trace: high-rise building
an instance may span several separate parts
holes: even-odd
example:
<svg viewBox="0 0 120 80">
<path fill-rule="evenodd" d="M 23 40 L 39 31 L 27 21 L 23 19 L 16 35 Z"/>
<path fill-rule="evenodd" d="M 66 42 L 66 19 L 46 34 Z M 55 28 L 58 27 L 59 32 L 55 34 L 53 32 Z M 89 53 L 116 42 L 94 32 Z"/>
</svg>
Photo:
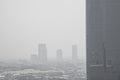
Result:
<svg viewBox="0 0 120 80">
<path fill-rule="evenodd" d="M 47 49 L 46 44 L 39 44 L 38 47 L 38 55 L 40 62 L 40 63 L 44 63 L 47 62 Z"/>
<path fill-rule="evenodd" d="M 38 61 L 38 56 L 34 54 L 32 54 L 31 57 L 31 62 L 33 63 L 37 63 Z"/>
<path fill-rule="evenodd" d="M 86 29 L 87 35 L 86 33 L 87 39 L 87 79 L 90 80 L 120 80 L 120 41 L 120 35 L 119 37 L 120 31 L 120 0 L 86 0 Z"/>
<path fill-rule="evenodd" d="M 72 45 L 72 60 L 77 60 L 78 58 L 78 50 L 77 45 Z"/>
<path fill-rule="evenodd" d="M 63 53 L 62 49 L 58 49 L 57 52 L 57 53 L 56 57 L 58 61 L 62 61 L 63 59 Z"/>
</svg>

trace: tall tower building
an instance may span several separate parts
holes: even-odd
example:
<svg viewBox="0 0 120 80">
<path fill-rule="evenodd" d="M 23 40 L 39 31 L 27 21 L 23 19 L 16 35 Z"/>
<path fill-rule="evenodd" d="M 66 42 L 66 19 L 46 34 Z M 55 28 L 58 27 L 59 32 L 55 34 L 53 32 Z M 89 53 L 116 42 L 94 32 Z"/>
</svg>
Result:
<svg viewBox="0 0 120 80">
<path fill-rule="evenodd" d="M 87 79 L 90 80 L 120 80 L 120 41 L 120 21 L 120 0 L 86 0 L 86 28 L 87 36 L 86 34 L 87 40 Z"/>
<path fill-rule="evenodd" d="M 56 57 L 58 61 L 62 61 L 63 59 L 63 52 L 60 48 L 59 50 L 58 48 Z"/>
<path fill-rule="evenodd" d="M 38 54 L 40 62 L 40 63 L 44 63 L 47 62 L 47 49 L 46 44 L 39 44 L 38 47 Z"/>
<path fill-rule="evenodd" d="M 34 63 L 38 63 L 38 55 L 32 54 L 31 57 L 31 62 Z"/>
<path fill-rule="evenodd" d="M 72 45 L 72 60 L 77 60 L 78 58 L 78 50 L 77 45 Z"/>
</svg>

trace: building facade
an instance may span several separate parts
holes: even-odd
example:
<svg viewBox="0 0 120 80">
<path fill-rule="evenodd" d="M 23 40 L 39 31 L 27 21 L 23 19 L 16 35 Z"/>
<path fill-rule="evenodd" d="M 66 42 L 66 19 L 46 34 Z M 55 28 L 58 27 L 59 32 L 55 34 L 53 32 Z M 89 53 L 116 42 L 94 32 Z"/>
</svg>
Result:
<svg viewBox="0 0 120 80">
<path fill-rule="evenodd" d="M 31 62 L 34 63 L 38 63 L 38 55 L 32 54 L 31 57 Z"/>
<path fill-rule="evenodd" d="M 77 60 L 78 58 L 78 50 L 77 45 L 72 45 L 72 60 Z"/>
<path fill-rule="evenodd" d="M 120 80 L 120 41 L 120 21 L 120 0 L 86 0 L 86 29 L 87 35 L 86 33 L 87 41 L 87 79 L 90 80 Z"/>
<path fill-rule="evenodd" d="M 57 53 L 56 57 L 58 61 L 62 61 L 63 59 L 63 53 L 62 49 L 58 49 L 57 52 Z"/>
<path fill-rule="evenodd" d="M 44 63 L 47 62 L 47 49 L 46 44 L 39 44 L 38 47 L 38 56 L 40 63 Z"/>
</svg>

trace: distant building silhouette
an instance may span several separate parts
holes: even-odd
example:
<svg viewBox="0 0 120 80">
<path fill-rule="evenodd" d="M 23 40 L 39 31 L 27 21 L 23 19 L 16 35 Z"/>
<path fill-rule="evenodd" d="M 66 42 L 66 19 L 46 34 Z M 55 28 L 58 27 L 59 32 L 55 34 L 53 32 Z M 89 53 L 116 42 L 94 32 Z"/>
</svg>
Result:
<svg viewBox="0 0 120 80">
<path fill-rule="evenodd" d="M 90 80 L 120 80 L 120 0 L 86 0 L 86 17 L 87 41 L 87 79 Z"/>
<path fill-rule="evenodd" d="M 46 44 L 39 44 L 38 47 L 38 55 L 40 62 L 40 63 L 44 63 L 47 62 L 47 49 Z"/>
<path fill-rule="evenodd" d="M 33 63 L 37 63 L 38 61 L 38 55 L 32 54 L 31 57 L 31 62 Z"/>
<path fill-rule="evenodd" d="M 57 52 L 57 53 L 56 57 L 58 61 L 62 61 L 63 59 L 63 53 L 62 49 L 58 49 Z"/>
<path fill-rule="evenodd" d="M 78 50 L 77 45 L 72 45 L 72 60 L 77 60 L 78 58 Z"/>
</svg>

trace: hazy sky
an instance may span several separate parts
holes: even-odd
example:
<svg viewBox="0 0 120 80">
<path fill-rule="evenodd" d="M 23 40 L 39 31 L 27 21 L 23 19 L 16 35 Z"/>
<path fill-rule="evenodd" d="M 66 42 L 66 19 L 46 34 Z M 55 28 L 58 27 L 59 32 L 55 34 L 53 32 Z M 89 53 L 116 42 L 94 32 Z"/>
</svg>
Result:
<svg viewBox="0 0 120 80">
<path fill-rule="evenodd" d="M 85 0 L 0 0 L 0 59 L 14 59 L 18 58 L 25 59 L 23 58 L 29 59 L 30 55 L 32 54 L 36 54 L 38 53 L 37 48 L 38 50 L 38 44 L 41 43 L 45 43 L 47 44 L 48 52 L 48 56 L 52 58 L 52 57 L 56 57 L 56 50 L 58 49 L 62 49 L 64 54 L 65 59 L 66 58 L 70 58 L 71 56 L 71 52 L 72 44 L 77 44 L 79 49 L 79 54 L 80 58 L 84 58 L 85 56 Z"/>
</svg>

